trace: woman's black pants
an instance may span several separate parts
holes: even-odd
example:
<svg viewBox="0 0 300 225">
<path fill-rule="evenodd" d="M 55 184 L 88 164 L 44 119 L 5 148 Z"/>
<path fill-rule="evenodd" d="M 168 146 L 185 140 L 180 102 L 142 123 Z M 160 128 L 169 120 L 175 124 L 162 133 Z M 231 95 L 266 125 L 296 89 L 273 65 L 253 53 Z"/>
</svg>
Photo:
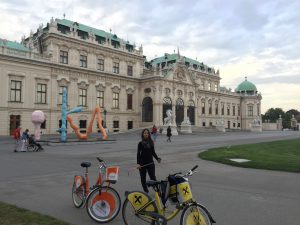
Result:
<svg viewBox="0 0 300 225">
<path fill-rule="evenodd" d="M 140 169 L 140 173 L 141 183 L 144 191 L 147 193 L 149 192 L 148 188 L 146 184 L 146 177 L 147 171 L 150 178 L 150 180 L 156 180 L 155 171 L 155 166 L 153 162 L 153 164 L 143 167 Z"/>
</svg>

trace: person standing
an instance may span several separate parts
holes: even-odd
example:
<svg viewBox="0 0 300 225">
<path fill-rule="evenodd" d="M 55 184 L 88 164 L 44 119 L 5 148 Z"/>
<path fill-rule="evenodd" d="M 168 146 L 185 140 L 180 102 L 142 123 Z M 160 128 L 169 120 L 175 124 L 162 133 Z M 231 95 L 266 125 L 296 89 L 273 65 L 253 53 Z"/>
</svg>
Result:
<svg viewBox="0 0 300 225">
<path fill-rule="evenodd" d="M 151 180 L 156 180 L 155 171 L 155 165 L 153 160 L 153 156 L 157 161 L 159 163 L 161 162 L 161 158 L 158 157 L 155 151 L 154 144 L 153 140 L 151 139 L 150 132 L 148 129 L 144 129 L 142 132 L 141 136 L 141 140 L 138 144 L 137 159 L 137 164 L 139 165 L 138 170 L 139 168 L 141 183 L 144 191 L 147 193 L 149 192 L 148 188 L 146 184 L 146 176 L 148 172 L 148 174 Z"/>
<path fill-rule="evenodd" d="M 14 153 L 15 152 L 17 152 L 20 144 L 21 134 L 21 128 L 22 127 L 18 126 L 13 133 L 13 137 L 15 141 Z"/>
<path fill-rule="evenodd" d="M 155 142 L 157 137 L 157 129 L 155 125 L 152 127 L 151 133 L 153 141 Z"/>
<path fill-rule="evenodd" d="M 167 138 L 168 136 L 167 142 L 171 142 L 171 138 L 172 134 L 171 132 L 171 128 L 172 127 L 168 126 L 167 131 Z"/>
<path fill-rule="evenodd" d="M 22 139 L 22 143 L 21 152 L 26 152 L 25 147 L 26 144 L 29 138 L 29 133 L 28 135 L 29 130 L 27 128 L 22 134 L 21 141 Z"/>
</svg>

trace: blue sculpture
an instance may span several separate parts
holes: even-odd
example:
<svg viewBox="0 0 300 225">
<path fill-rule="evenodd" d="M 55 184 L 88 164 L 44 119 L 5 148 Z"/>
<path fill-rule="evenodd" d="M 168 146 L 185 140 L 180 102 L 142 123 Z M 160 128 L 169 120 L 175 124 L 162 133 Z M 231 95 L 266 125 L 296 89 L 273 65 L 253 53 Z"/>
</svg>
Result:
<svg viewBox="0 0 300 225">
<path fill-rule="evenodd" d="M 67 115 L 71 113 L 77 113 L 82 111 L 82 107 L 80 107 L 74 108 L 69 111 L 67 111 L 67 90 L 64 86 L 63 91 L 62 100 L 61 117 L 62 125 L 61 123 L 61 128 L 58 129 L 58 130 L 60 133 L 60 141 L 62 142 L 66 142 L 67 138 L 67 131 L 66 127 L 67 119 Z"/>
</svg>

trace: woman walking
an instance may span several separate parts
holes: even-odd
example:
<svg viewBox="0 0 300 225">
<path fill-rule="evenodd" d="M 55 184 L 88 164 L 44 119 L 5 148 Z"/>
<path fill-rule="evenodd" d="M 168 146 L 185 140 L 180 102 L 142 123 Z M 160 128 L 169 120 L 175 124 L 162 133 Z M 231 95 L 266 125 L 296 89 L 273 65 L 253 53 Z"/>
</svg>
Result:
<svg viewBox="0 0 300 225">
<path fill-rule="evenodd" d="M 167 142 L 171 142 L 171 137 L 172 135 L 170 126 L 168 126 L 167 131 L 167 138 L 168 136 Z"/>
<path fill-rule="evenodd" d="M 138 143 L 137 160 L 138 167 L 140 174 L 141 183 L 144 191 L 147 193 L 149 192 L 148 188 L 146 184 L 146 176 L 148 172 L 148 174 L 151 180 L 156 180 L 155 171 L 155 165 L 153 160 L 153 156 L 157 161 L 159 163 L 161 162 L 161 158 L 158 157 L 155 151 L 154 144 L 154 143 L 151 138 L 150 132 L 147 128 L 142 131 L 141 138 L 142 140 Z"/>
</svg>

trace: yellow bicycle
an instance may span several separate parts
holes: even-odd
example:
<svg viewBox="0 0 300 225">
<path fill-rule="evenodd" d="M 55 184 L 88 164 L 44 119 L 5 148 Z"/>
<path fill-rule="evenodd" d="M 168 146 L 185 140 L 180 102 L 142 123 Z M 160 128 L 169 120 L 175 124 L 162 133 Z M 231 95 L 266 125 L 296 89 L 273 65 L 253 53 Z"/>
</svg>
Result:
<svg viewBox="0 0 300 225">
<path fill-rule="evenodd" d="M 198 166 L 196 165 L 185 174 L 177 173 L 168 176 L 167 180 L 157 181 L 147 181 L 147 186 L 153 188 L 154 192 L 154 199 L 144 192 L 136 191 L 131 192 L 127 191 L 125 193 L 126 198 L 123 204 L 122 213 L 123 220 L 126 225 L 141 225 L 145 224 L 158 225 L 166 225 L 167 221 L 171 220 L 182 210 L 180 221 L 180 225 L 210 225 L 215 222 L 208 210 L 202 205 L 196 202 L 193 198 L 191 189 L 189 184 L 188 177 L 192 175 Z M 175 209 L 168 213 L 167 201 L 171 201 L 175 205 Z"/>
</svg>

